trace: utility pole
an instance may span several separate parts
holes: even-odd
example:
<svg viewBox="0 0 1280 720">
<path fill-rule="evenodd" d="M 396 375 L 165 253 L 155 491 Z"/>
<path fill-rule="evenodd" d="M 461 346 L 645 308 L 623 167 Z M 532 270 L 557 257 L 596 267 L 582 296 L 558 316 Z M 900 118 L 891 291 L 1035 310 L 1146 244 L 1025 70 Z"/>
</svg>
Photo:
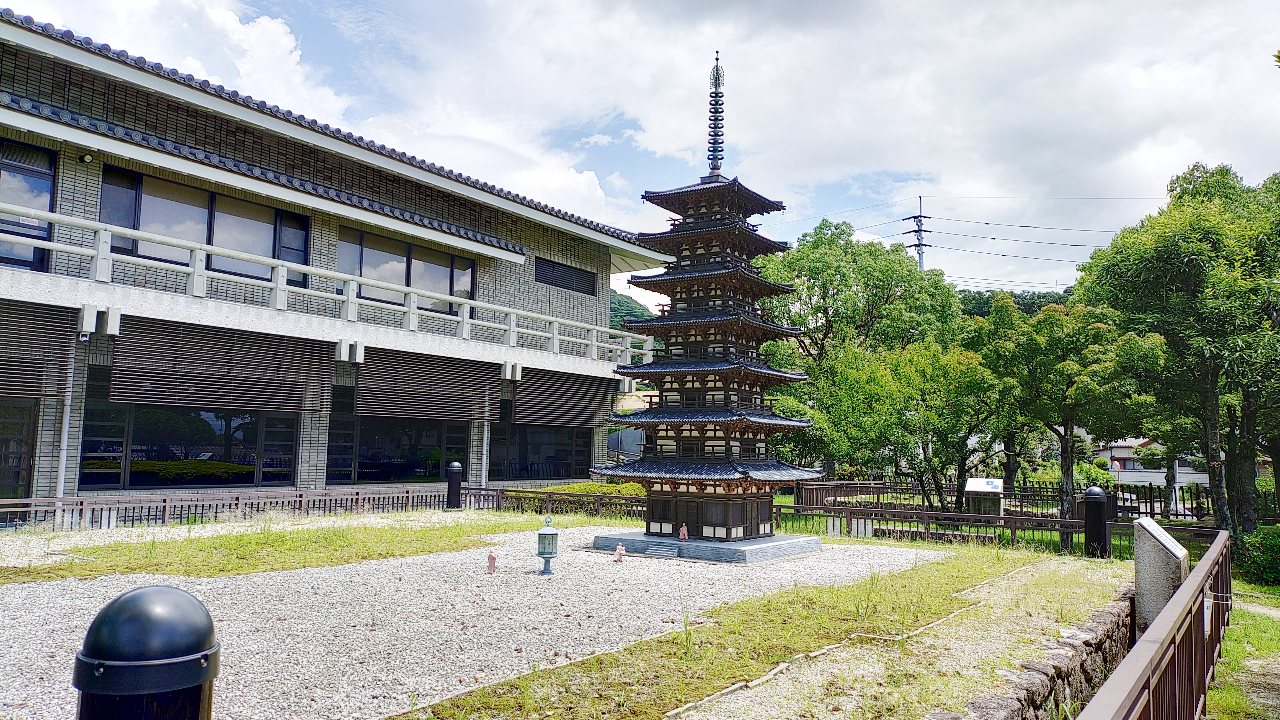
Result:
<svg viewBox="0 0 1280 720">
<path fill-rule="evenodd" d="M 906 218 L 915 222 L 916 228 L 914 232 L 916 240 L 915 244 L 906 247 L 916 249 L 918 265 L 918 269 L 924 271 L 924 249 L 926 245 L 924 242 L 924 236 L 923 219 L 924 221 L 922 196 L 918 196 L 918 211 L 916 215 Z M 912 231 L 908 231 L 905 235 Z"/>
</svg>

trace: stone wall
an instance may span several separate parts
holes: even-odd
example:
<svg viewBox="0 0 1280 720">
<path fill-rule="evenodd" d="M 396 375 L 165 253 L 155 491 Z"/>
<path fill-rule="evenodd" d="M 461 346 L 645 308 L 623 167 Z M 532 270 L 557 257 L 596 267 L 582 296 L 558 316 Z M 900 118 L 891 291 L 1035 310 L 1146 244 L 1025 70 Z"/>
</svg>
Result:
<svg viewBox="0 0 1280 720">
<path fill-rule="evenodd" d="M 1017 670 L 1000 671 L 1004 684 L 1000 692 L 980 696 L 970 701 L 967 714 L 932 713 L 927 720 L 1057 720 L 1064 717 L 1075 717 L 1130 650 L 1133 618 L 1132 609 L 1133 588 L 1128 586 L 1107 606 L 1094 612 L 1085 623 L 1060 638 L 1046 642 L 1044 659 L 1021 661 Z"/>
</svg>

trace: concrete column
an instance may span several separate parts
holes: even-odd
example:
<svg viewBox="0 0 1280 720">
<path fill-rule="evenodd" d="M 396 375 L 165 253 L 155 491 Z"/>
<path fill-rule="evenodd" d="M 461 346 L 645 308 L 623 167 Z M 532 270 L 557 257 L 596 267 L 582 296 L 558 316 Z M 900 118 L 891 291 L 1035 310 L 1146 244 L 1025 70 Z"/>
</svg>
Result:
<svg viewBox="0 0 1280 720">
<path fill-rule="evenodd" d="M 32 464 L 32 495 L 39 497 L 53 497 L 56 493 L 63 413 L 63 396 L 59 394 L 40 397 L 36 411 L 36 423 Z M 88 355 L 87 344 L 77 342 L 74 363 L 71 410 L 67 447 L 67 457 L 65 473 L 65 492 L 68 496 L 77 494 L 81 445 L 83 434 L 83 421 Z"/>
<path fill-rule="evenodd" d="M 298 452 L 295 479 L 297 489 L 323 489 L 326 485 L 327 459 L 327 448 L 329 425 L 329 417 L 328 413 L 305 412 L 299 414 L 299 427 L 297 441 Z"/>
<path fill-rule="evenodd" d="M 487 486 L 489 449 L 488 444 L 490 437 L 489 427 L 490 423 L 486 421 L 472 421 L 470 424 L 468 458 L 464 480 L 466 484 L 472 487 L 482 487 Z"/>
</svg>

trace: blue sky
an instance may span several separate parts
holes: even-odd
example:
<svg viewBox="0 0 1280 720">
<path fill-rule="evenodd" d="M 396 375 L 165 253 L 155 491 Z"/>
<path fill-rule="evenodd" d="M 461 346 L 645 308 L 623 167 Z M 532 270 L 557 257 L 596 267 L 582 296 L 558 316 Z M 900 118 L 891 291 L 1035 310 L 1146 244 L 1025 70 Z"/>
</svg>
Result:
<svg viewBox="0 0 1280 720">
<path fill-rule="evenodd" d="M 1221 4 L 1185 1 L 967 3 L 935 2 L 776 2 L 690 3 L 673 0 L 449 2 L 274 0 L 7 0 L 15 11 L 60 25 L 585 216 L 639 232 L 663 229 L 666 214 L 639 201 L 641 191 L 685 185 L 705 173 L 707 77 L 714 51 L 720 50 L 726 70 L 727 173 L 788 204 L 788 212 L 757 219 L 776 239 L 792 240 L 827 215 L 892 239 L 910 225 L 894 221 L 914 212 L 916 196 L 922 196 L 931 234 L 926 266 L 943 269 L 959 286 L 1050 289 L 1071 283 L 1077 262 L 1110 235 L 1078 230 L 1115 230 L 1159 208 L 1167 179 L 1196 161 L 1232 164 L 1252 183 L 1280 169 L 1280 71 L 1269 57 L 1280 47 L 1280 2 L 1255 0 Z"/>
</svg>

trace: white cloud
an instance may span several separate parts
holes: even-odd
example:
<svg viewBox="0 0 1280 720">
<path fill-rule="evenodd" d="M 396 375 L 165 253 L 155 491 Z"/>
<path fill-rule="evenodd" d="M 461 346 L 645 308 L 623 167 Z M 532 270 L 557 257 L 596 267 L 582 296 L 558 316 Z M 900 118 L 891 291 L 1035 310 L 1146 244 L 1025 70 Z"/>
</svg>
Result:
<svg viewBox="0 0 1280 720">
<path fill-rule="evenodd" d="M 999 196 L 994 199 L 925 198 L 926 215 L 1060 227 L 1118 228 L 1157 208 L 1159 200 L 1095 201 L 1028 199 L 1067 196 L 1161 196 L 1168 178 L 1196 160 L 1232 163 L 1251 183 L 1280 168 L 1280 136 L 1273 131 L 1280 112 L 1280 72 L 1273 64 L 1280 5 L 1270 0 L 1244 0 L 1228 10 L 1195 0 L 1007 4 L 770 2 L 699 4 L 666 0 L 586 3 L 569 0 L 468 3 L 407 3 L 379 0 L 360 6 L 316 5 L 309 10 L 364 47 L 358 59 L 326 59 L 326 47 L 308 45 L 283 21 L 226 0 L 210 2 L 41 1 L 22 10 L 319 118 L 348 124 L 366 136 L 589 217 L 636 230 L 660 230 L 666 213 L 643 207 L 621 178 L 637 178 L 623 151 L 687 162 L 689 171 L 662 184 L 684 184 L 704 172 L 707 76 L 713 51 L 720 50 L 727 73 L 728 172 L 789 205 L 787 215 L 762 219 L 781 237 L 792 237 L 817 222 L 776 223 L 865 204 L 866 191 L 882 196 Z M 927 264 L 957 275 L 1053 284 L 1071 280 L 1073 265 L 935 249 L 927 251 Z M 1088 250 L 975 238 L 930 236 L 930 244 L 1011 255 L 1085 259 Z M 350 123 L 354 100 L 325 86 L 324 65 L 359 78 L 375 101 Z M 929 221 L 929 227 L 972 235 L 1058 241 L 1071 234 Z M 620 167 L 586 170 L 577 149 L 601 146 L 607 136 Z M 914 212 L 914 201 L 834 218 L 860 225 Z"/>
</svg>

